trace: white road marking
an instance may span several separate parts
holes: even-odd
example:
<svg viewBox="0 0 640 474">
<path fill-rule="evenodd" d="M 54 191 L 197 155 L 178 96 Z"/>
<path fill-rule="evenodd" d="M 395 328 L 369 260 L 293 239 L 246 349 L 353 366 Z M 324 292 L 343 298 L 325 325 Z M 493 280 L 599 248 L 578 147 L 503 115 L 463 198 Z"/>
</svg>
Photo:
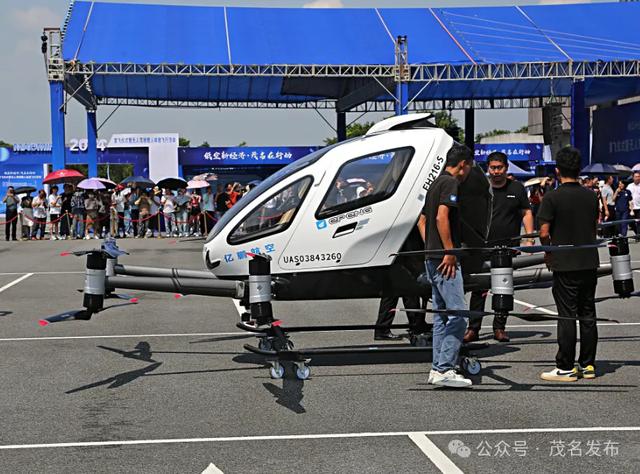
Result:
<svg viewBox="0 0 640 474">
<path fill-rule="evenodd" d="M 33 272 L 30 274 L 35 275 L 46 275 L 67 274 L 82 274 L 86 272 L 80 271 L 52 271 L 50 272 Z M 16 275 L 20 275 L 25 273 L 23 272 L 0 272 L 0 276 Z"/>
<path fill-rule="evenodd" d="M 4 287 L 0 287 L 0 293 L 25 280 L 33 275 L 33 273 L 28 273 L 8 284 L 3 286 Z"/>
<path fill-rule="evenodd" d="M 141 445 L 176 444 L 210 443 L 221 442 L 239 442 L 262 441 L 334 439 L 363 438 L 394 437 L 416 435 L 430 436 L 439 435 L 467 435 L 492 434 L 558 433 L 593 432 L 640 432 L 640 426 L 614 427 L 579 427 L 557 428 L 531 428 L 467 430 L 415 431 L 389 432 L 337 433 L 319 434 L 277 435 L 266 435 L 223 437 L 197 438 L 152 439 L 140 440 L 125 440 L 49 443 L 0 445 L 0 450 L 27 449 L 42 449 L 76 447 L 91 447 Z"/>
<path fill-rule="evenodd" d="M 514 299 L 515 303 L 520 305 L 531 309 L 535 309 L 538 311 L 551 315 L 558 315 L 558 313 L 551 310 L 534 305 L 523 301 Z"/>
<path fill-rule="evenodd" d="M 200 474 L 225 474 L 219 468 L 212 463 L 208 464 L 210 465 Z"/>
<path fill-rule="evenodd" d="M 96 335 L 74 336 L 59 336 L 27 337 L 0 338 L 0 342 L 21 342 L 44 341 L 71 340 L 94 339 L 121 339 L 144 338 L 195 337 L 204 337 L 227 336 L 246 335 L 250 337 L 251 333 L 242 331 L 244 332 L 197 333 L 153 334 L 135 334 L 113 335 Z M 557 324 L 515 324 L 505 326 L 509 328 L 556 328 Z M 621 323 L 598 323 L 598 327 L 602 327 L 609 326 L 613 327 L 620 326 L 640 326 L 640 322 L 623 322 Z M 340 332 L 338 331 L 327 331 L 330 332 Z"/>
<path fill-rule="evenodd" d="M 512 325 L 506 325 L 507 328 L 536 328 L 547 327 L 556 328 L 558 324 L 514 324 Z M 639 326 L 640 322 L 623 322 L 619 323 L 597 323 L 597 327 L 610 326 Z"/>
<path fill-rule="evenodd" d="M 194 333 L 158 334 L 138 334 L 116 335 L 97 335 L 75 336 L 60 336 L 38 337 L 32 337 L 0 338 L 0 342 L 12 342 L 35 341 L 69 340 L 94 339 L 106 339 L 129 338 L 151 338 L 174 337 L 200 337 L 223 336 L 246 335 L 252 335 L 247 332 L 222 332 L 220 333 Z"/>
<path fill-rule="evenodd" d="M 425 435 L 412 433 L 412 434 L 407 435 L 441 472 L 447 474 L 462 474 L 463 472 L 427 437 Z"/>
<path fill-rule="evenodd" d="M 245 307 L 241 304 L 240 300 L 236 299 L 232 299 L 232 301 L 237 311 L 239 316 L 242 316 L 243 313 L 247 311 L 246 310 Z"/>
</svg>

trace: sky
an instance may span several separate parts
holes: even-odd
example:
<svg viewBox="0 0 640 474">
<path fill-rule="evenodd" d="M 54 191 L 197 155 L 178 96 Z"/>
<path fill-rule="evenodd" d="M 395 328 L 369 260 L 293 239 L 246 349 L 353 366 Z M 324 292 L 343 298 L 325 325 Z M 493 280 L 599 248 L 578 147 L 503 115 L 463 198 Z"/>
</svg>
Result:
<svg viewBox="0 0 640 474">
<path fill-rule="evenodd" d="M 2 11 L 0 18 L 0 62 L 3 66 L 0 73 L 0 139 L 12 143 L 50 143 L 49 92 L 44 62 L 40 49 L 40 37 L 43 27 L 61 25 L 69 4 L 68 0 L 0 0 Z M 334 131 L 312 110 L 159 109 L 132 107 L 121 107 L 100 129 L 99 138 L 108 138 L 114 133 L 175 132 L 191 140 L 192 145 L 197 145 L 206 140 L 213 146 L 233 146 L 245 141 L 250 146 L 318 145 L 326 137 L 334 135 Z M 126 3 L 187 4 L 224 6 L 315 7 L 426 7 L 500 5 L 554 3 L 577 3 L 552 0 L 505 1 L 501 0 L 279 0 L 264 1 L 248 0 L 194 0 L 185 2 L 160 0 L 132 2 L 128 0 L 119 0 Z M 476 112 L 476 132 L 496 129 L 516 129 L 527 123 L 527 110 L 497 110 Z M 66 123 L 66 139 L 84 138 L 86 134 L 86 121 L 84 109 L 72 100 L 68 108 Z M 103 106 L 98 109 L 98 124 L 102 123 L 114 108 Z M 388 115 L 368 113 L 359 121 L 377 121 Z M 335 123 L 335 114 L 327 111 L 323 113 L 330 123 Z M 462 111 L 453 113 L 463 124 Z M 348 114 L 348 121 L 354 120 L 359 114 Z"/>
</svg>

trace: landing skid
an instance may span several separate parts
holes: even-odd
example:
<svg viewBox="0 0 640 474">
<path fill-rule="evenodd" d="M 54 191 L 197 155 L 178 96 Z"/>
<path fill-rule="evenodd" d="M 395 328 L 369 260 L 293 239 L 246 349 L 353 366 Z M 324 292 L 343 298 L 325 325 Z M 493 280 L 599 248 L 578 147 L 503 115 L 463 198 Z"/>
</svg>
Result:
<svg viewBox="0 0 640 474">
<path fill-rule="evenodd" d="M 248 344 L 244 345 L 245 350 L 258 355 L 264 356 L 270 365 L 269 373 L 272 379 L 282 379 L 285 375 L 284 362 L 291 362 L 295 370 L 295 376 L 300 380 L 305 380 L 309 378 L 310 372 L 309 364 L 313 358 L 322 356 L 368 354 L 413 353 L 429 352 L 433 350 L 430 334 L 408 334 L 411 346 L 385 345 L 369 345 L 357 347 L 333 347 L 306 349 L 294 349 L 294 345 L 288 334 L 299 332 L 318 332 L 339 331 L 374 330 L 378 327 L 374 325 L 313 326 L 303 326 L 286 328 L 279 325 L 279 320 L 269 325 L 256 326 L 243 322 L 237 324 L 238 328 L 255 334 L 259 340 L 258 347 Z M 459 365 L 463 370 L 471 375 L 477 375 L 481 369 L 481 364 L 471 351 L 487 348 L 489 344 L 474 344 L 463 346 L 460 352 Z M 411 329 L 409 324 L 403 325 L 393 325 L 391 329 Z"/>
</svg>

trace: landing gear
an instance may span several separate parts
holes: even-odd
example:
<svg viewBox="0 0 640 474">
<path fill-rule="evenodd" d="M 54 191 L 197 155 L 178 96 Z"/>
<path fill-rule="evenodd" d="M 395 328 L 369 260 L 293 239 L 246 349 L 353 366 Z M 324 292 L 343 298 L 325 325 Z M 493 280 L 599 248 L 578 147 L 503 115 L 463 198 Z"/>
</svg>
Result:
<svg viewBox="0 0 640 474">
<path fill-rule="evenodd" d="M 259 341 L 258 348 L 264 351 L 272 351 L 273 349 L 273 344 L 269 337 L 265 336 L 261 337 L 259 337 Z"/>
<path fill-rule="evenodd" d="M 409 338 L 411 345 L 415 347 L 420 347 L 425 348 L 431 345 L 431 334 L 419 334 L 415 335 L 411 334 Z"/>
<path fill-rule="evenodd" d="M 310 369 L 308 365 L 304 361 L 302 362 L 294 362 L 296 378 L 300 380 L 306 380 L 309 378 L 310 374 Z"/>
<path fill-rule="evenodd" d="M 283 365 L 280 362 L 276 361 L 272 361 L 271 366 L 269 370 L 270 375 L 272 379 L 281 379 L 284 377 L 285 369 Z"/>
<path fill-rule="evenodd" d="M 478 375 L 482 368 L 480 361 L 475 357 L 462 357 L 461 363 L 462 369 L 470 375 Z"/>
</svg>

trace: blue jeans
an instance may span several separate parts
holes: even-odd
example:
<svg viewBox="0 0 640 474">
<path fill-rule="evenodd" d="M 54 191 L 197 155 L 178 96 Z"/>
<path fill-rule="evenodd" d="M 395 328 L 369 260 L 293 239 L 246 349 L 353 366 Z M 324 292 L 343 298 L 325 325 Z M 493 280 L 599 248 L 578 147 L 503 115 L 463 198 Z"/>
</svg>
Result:
<svg viewBox="0 0 640 474">
<path fill-rule="evenodd" d="M 458 362 L 458 358 L 467 324 L 466 318 L 454 315 L 434 314 L 433 321 L 433 356 L 432 369 L 442 373 L 455 368 Z M 455 278 L 446 279 L 437 270 L 439 262 L 428 260 L 426 265 L 427 271 L 432 287 L 432 293 L 433 309 L 446 309 L 453 310 L 465 308 L 463 277 L 458 263 Z"/>
</svg>

